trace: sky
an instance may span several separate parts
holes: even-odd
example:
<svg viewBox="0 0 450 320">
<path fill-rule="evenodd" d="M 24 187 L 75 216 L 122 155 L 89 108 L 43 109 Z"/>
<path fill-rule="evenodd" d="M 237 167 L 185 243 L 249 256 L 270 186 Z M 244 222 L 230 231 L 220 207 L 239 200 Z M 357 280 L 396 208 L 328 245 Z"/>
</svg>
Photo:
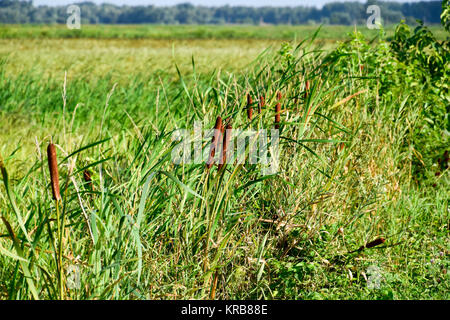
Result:
<svg viewBox="0 0 450 320">
<path fill-rule="evenodd" d="M 319 7 L 328 2 L 341 1 L 356 1 L 354 0 L 78 0 L 35 0 L 32 2 L 36 5 L 66 5 L 78 2 L 90 1 L 96 3 L 109 3 L 119 5 L 147 5 L 168 6 L 176 4 L 189 2 L 195 5 L 218 6 L 227 5 L 260 6 L 296 6 L 300 5 L 305 6 L 315 6 Z M 398 2 L 417 2 L 420 0 L 392 0 Z M 366 2 L 365 0 L 361 0 L 358 2 Z"/>
</svg>

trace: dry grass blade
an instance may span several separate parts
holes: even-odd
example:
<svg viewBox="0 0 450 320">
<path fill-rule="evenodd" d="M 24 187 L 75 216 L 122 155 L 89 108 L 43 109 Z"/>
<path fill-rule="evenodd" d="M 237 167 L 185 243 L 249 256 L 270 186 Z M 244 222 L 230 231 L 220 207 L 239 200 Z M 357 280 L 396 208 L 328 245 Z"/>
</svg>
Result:
<svg viewBox="0 0 450 320">
<path fill-rule="evenodd" d="M 367 92 L 369 90 L 365 89 L 358 92 L 347 97 L 335 104 L 334 104 L 332 108 L 339 106 L 343 104 L 344 104 L 349 101 L 355 97 L 359 95 Z"/>
<path fill-rule="evenodd" d="M 213 300 L 215 299 L 216 292 L 218 280 L 218 271 L 216 271 L 214 276 L 213 283 L 210 295 L 210 299 Z"/>
<path fill-rule="evenodd" d="M 93 244 L 95 245 L 95 239 L 90 222 L 90 220 L 88 214 L 85 209 L 83 203 L 75 178 L 72 175 L 71 180 L 72 182 L 76 192 L 80 207 L 82 211 L 83 216 L 85 219 L 86 223 L 88 227 L 89 233 Z M 85 173 L 87 171 L 86 169 Z"/>
</svg>

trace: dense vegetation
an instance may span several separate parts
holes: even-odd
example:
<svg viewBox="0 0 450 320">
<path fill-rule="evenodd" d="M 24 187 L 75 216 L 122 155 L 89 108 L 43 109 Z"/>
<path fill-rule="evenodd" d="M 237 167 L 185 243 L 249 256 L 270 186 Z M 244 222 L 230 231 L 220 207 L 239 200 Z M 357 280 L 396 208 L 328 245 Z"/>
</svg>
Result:
<svg viewBox="0 0 450 320">
<path fill-rule="evenodd" d="M 385 24 L 397 23 L 402 19 L 406 19 L 409 24 L 420 18 L 427 24 L 440 23 L 441 1 L 431 1 L 412 3 L 403 3 L 376 1 L 369 1 L 365 4 L 356 2 L 338 2 L 327 4 L 321 8 L 300 6 L 292 8 L 288 7 L 261 7 L 263 8 L 233 6 L 217 7 L 210 7 L 194 6 L 188 3 L 169 7 L 143 6 L 119 6 L 108 4 L 97 5 L 89 2 L 80 3 L 82 24 L 220 24 L 259 24 L 263 23 L 272 24 L 315 24 L 319 23 L 344 25 L 365 24 L 368 17 L 366 10 L 368 5 L 377 4 L 381 7 L 382 18 Z M 65 24 L 67 19 L 67 6 L 33 6 L 32 1 L 6 0 L 0 0 L 0 23 L 12 24 L 17 23 L 49 24 L 54 23 Z"/>
<path fill-rule="evenodd" d="M 229 53 L 222 47 L 201 64 L 191 52 L 196 43 L 190 40 L 185 51 L 170 50 L 153 65 L 149 59 L 146 69 L 126 69 L 120 82 L 116 73 L 136 55 L 115 56 L 116 51 L 97 47 L 99 61 L 89 69 L 81 68 L 76 75 L 60 82 L 60 74 L 42 76 L 50 71 L 45 56 L 38 53 L 33 68 L 8 68 L 19 53 L 2 54 L 0 69 L 0 158 L 0 298 L 11 299 L 239 299 L 257 298 L 276 299 L 449 299 L 450 231 L 450 211 L 448 206 L 450 125 L 449 116 L 450 50 L 448 40 L 438 41 L 429 29 L 421 25 L 412 30 L 402 22 L 389 43 L 381 32 L 378 39 L 367 39 L 357 31 L 334 49 L 322 50 L 313 41 L 285 42 L 276 50 L 265 50 L 244 66 L 217 67 L 211 63 Z M 176 128 L 193 128 L 195 121 L 201 121 L 205 128 L 212 128 L 218 115 L 232 123 L 233 128 L 273 128 L 276 103 L 281 103 L 281 130 L 280 167 L 276 175 L 263 176 L 260 164 L 228 164 L 221 169 L 206 169 L 204 164 L 174 164 L 170 156 L 177 143 L 170 139 Z M 62 201 L 53 201 L 46 150 L 50 141 L 57 145 Z M 71 41 L 109 42 L 113 40 L 50 40 L 34 42 L 30 39 L 21 44 L 47 47 L 55 41 L 71 46 L 79 56 L 82 51 Z M 77 63 L 68 63 L 66 51 L 51 51 L 55 63 L 76 71 Z M 253 120 L 247 118 L 247 93 L 255 99 Z M 449 12 L 446 6 L 441 19 L 448 33 Z M 267 98 L 261 113 L 257 113 L 257 97 Z M 80 276 L 80 286 L 73 286 L 71 270 Z M 201 139 L 204 149 L 209 150 L 210 139 Z M 118 39 L 135 48 L 139 43 Z M 214 50 L 222 41 L 209 43 Z M 165 69 L 165 58 L 174 66 Z M 242 41 L 235 45 L 242 51 Z"/>
</svg>

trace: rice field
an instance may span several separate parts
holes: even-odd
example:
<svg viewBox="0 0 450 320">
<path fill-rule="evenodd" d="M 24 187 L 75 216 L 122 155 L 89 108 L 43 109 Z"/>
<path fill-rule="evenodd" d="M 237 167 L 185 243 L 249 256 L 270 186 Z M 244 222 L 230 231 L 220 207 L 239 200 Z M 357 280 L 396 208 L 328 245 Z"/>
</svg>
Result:
<svg viewBox="0 0 450 320">
<path fill-rule="evenodd" d="M 385 39 L 374 42 L 360 34 L 310 39 L 266 36 L 256 27 L 247 29 L 257 37 L 182 37 L 173 32 L 178 27 L 158 27 L 162 37 L 79 37 L 72 39 L 55 36 L 63 27 L 49 27 L 48 35 L 40 33 L 43 27 L 26 26 L 13 29 L 2 25 L 0 44 L 0 217 L 0 299 L 449 299 L 449 161 L 448 82 L 443 67 L 435 67 L 436 74 L 423 72 L 420 65 L 401 61 Z M 279 129 L 279 161 L 276 173 L 263 174 L 264 164 L 250 162 L 249 148 L 244 150 L 244 163 L 225 158 L 226 163 L 174 163 L 172 155 L 178 143 L 172 138 L 177 129 L 193 131 L 197 122 L 207 129 L 218 128 L 215 141 L 227 141 L 227 134 L 243 130 Z M 193 139 L 207 155 L 211 150 L 211 136 Z M 126 27 L 101 27 L 102 34 L 113 34 Z M 432 31 L 444 36 L 444 28 L 433 27 Z M 92 33 L 100 27 L 88 26 L 87 31 Z M 130 26 L 129 34 L 140 32 Z"/>
</svg>

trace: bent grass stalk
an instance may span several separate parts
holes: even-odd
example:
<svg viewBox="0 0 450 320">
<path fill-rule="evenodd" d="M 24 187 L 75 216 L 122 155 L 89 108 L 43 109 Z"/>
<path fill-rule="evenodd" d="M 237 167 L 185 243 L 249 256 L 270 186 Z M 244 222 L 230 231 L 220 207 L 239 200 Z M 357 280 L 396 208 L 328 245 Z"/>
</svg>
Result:
<svg viewBox="0 0 450 320">
<path fill-rule="evenodd" d="M 210 300 L 214 300 L 215 298 L 217 286 L 218 281 L 218 277 L 219 275 L 217 270 L 216 270 L 213 280 L 212 287 L 210 295 Z"/>
</svg>

